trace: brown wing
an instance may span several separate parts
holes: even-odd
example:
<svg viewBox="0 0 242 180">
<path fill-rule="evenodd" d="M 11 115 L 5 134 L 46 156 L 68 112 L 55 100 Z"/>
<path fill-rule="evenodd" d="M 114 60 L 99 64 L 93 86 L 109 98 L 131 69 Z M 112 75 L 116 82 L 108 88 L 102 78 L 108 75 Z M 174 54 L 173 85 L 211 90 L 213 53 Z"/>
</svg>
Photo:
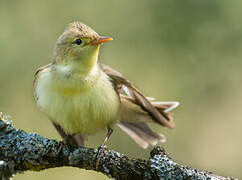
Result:
<svg viewBox="0 0 242 180">
<path fill-rule="evenodd" d="M 119 94 L 124 94 L 129 97 L 130 101 L 131 101 L 140 107 L 145 111 L 149 113 L 153 120 L 155 122 L 159 124 L 169 128 L 171 129 L 175 128 L 173 123 L 170 115 L 169 112 L 165 112 L 165 111 L 169 106 L 170 105 L 165 106 L 160 104 L 158 105 L 153 103 L 144 96 L 135 86 L 135 85 L 125 78 L 123 76 L 121 73 L 104 64 L 100 64 L 101 67 L 104 72 L 110 77 L 113 82 L 114 86 Z"/>
</svg>

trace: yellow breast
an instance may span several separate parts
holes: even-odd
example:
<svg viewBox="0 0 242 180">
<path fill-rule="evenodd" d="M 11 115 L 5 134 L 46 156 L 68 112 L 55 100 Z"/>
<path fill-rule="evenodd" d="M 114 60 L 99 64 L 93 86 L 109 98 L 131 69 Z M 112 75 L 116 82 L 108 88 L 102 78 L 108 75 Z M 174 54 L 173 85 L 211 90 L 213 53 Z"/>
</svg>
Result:
<svg viewBox="0 0 242 180">
<path fill-rule="evenodd" d="M 82 134 L 91 134 L 95 132 L 108 126 L 116 121 L 119 107 L 119 98 L 112 85 L 108 77 L 105 73 L 101 72 L 98 78 L 94 81 L 91 77 L 90 80 L 81 81 L 77 79 L 67 80 L 59 78 L 60 79 L 56 79 L 50 71 L 46 71 L 39 76 L 36 86 L 36 93 L 38 97 L 38 103 L 41 108 L 51 119 L 53 121 L 61 126 L 67 134 L 81 133 Z"/>
</svg>

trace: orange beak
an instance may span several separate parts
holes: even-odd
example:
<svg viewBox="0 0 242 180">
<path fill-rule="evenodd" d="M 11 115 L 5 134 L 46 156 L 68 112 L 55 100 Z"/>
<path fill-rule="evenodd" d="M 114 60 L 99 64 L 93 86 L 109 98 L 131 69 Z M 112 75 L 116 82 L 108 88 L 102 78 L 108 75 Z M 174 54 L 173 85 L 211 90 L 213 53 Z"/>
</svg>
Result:
<svg viewBox="0 0 242 180">
<path fill-rule="evenodd" d="M 96 45 L 100 44 L 113 40 L 113 38 L 109 37 L 101 36 L 96 40 L 95 40 L 92 42 L 91 43 L 92 45 Z"/>
</svg>

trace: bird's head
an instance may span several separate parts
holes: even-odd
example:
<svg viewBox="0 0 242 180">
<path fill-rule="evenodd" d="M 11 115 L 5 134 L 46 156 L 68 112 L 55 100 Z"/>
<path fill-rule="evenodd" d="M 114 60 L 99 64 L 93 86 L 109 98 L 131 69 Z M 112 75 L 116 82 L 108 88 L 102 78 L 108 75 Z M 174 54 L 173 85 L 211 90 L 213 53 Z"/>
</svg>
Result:
<svg viewBox="0 0 242 180">
<path fill-rule="evenodd" d="M 91 28 L 84 24 L 79 22 L 74 22 L 70 24 L 69 25 L 58 39 L 56 44 L 55 53 L 55 59 L 56 63 L 66 64 L 71 63 L 79 63 L 88 68 L 88 66 L 93 66 L 97 61 L 98 53 L 100 44 L 112 40 L 112 38 L 108 37 L 100 36 Z"/>
</svg>

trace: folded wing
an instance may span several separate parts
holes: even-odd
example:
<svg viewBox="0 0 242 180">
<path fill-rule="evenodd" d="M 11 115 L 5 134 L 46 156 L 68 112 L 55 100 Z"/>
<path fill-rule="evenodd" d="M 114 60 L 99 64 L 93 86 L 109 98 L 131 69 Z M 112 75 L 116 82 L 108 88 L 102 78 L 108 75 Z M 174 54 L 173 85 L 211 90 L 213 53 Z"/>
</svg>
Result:
<svg viewBox="0 0 242 180">
<path fill-rule="evenodd" d="M 152 131 L 146 123 L 149 122 L 153 122 L 166 127 L 172 129 L 174 128 L 174 124 L 172 120 L 172 115 L 170 111 L 178 106 L 179 102 L 157 102 L 152 98 L 146 97 L 139 91 L 135 85 L 128 80 L 119 72 L 115 70 L 110 67 L 100 63 L 102 69 L 110 78 L 113 83 L 113 85 L 119 95 L 121 104 L 120 107 L 119 122 L 118 126 L 124 131 L 139 144 L 142 148 L 147 148 L 149 144 L 151 145 L 155 145 L 159 142 L 165 142 L 165 137 L 156 133 Z"/>
</svg>

